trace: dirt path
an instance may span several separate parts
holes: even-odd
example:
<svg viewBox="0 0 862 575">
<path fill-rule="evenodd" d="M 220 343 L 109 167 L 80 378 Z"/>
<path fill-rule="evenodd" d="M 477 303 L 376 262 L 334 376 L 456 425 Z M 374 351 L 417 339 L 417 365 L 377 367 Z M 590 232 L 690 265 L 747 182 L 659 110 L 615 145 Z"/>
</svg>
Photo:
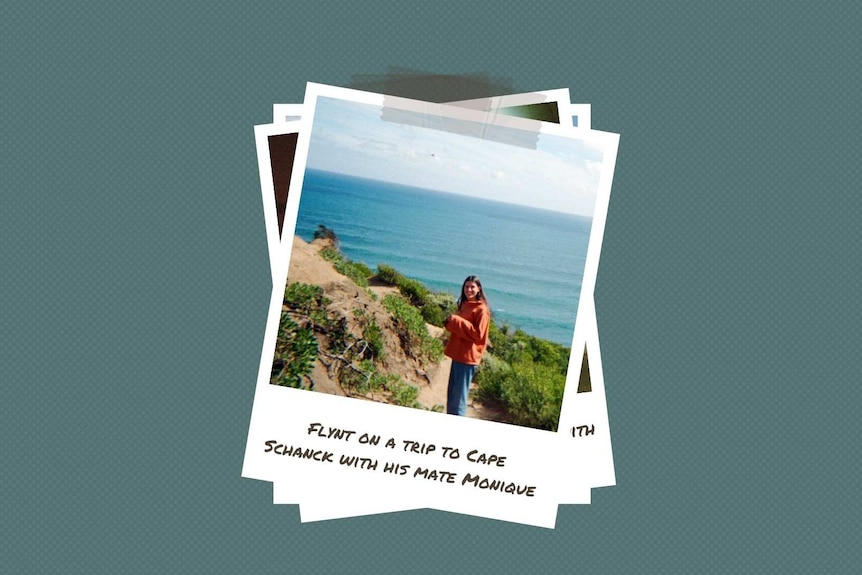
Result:
<svg viewBox="0 0 862 575">
<path fill-rule="evenodd" d="M 433 374 L 428 374 L 432 377 L 430 385 L 420 388 L 419 402 L 428 407 L 439 405 L 444 406 L 444 413 L 447 399 L 448 381 L 452 360 L 445 355 Z M 496 421 L 502 421 L 502 415 L 495 409 L 475 401 L 472 398 L 468 400 L 467 417 Z M 442 328 L 428 324 L 429 332 L 433 335 L 444 332 Z M 477 385 L 473 384 L 470 389 L 474 391 Z"/>
</svg>

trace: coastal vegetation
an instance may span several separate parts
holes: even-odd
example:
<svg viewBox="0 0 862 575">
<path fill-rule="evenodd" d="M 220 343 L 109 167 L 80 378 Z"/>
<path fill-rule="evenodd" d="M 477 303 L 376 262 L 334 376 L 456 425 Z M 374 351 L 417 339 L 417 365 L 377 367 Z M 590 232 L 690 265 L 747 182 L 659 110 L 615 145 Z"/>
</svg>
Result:
<svg viewBox="0 0 862 575">
<path fill-rule="evenodd" d="M 520 329 L 511 330 L 510 326 L 498 324 L 492 319 L 489 335 L 489 351 L 485 354 L 475 379 L 477 384 L 476 397 L 481 401 L 501 404 L 509 414 L 512 423 L 541 429 L 556 430 L 559 419 L 569 360 L 570 348 L 528 334 Z"/>
<path fill-rule="evenodd" d="M 365 288 L 369 286 L 369 280 L 375 272 L 360 262 L 354 262 L 345 257 L 342 253 L 335 248 L 331 247 L 326 247 L 320 251 L 320 255 L 325 259 L 334 265 L 335 269 L 340 273 L 348 277 L 352 280 L 359 286 Z"/>
<path fill-rule="evenodd" d="M 431 291 L 419 281 L 405 276 L 392 267 L 385 264 L 378 264 L 375 279 L 384 284 L 397 287 L 400 293 L 407 299 L 410 304 L 418 309 L 425 322 L 439 327 L 443 327 L 443 322 L 447 316 L 457 311 L 455 298 L 450 294 Z"/>
<path fill-rule="evenodd" d="M 269 383 L 291 387 L 311 389 L 314 383 L 308 378 L 317 360 L 323 361 L 346 394 L 364 396 L 375 399 L 375 394 L 387 396 L 392 403 L 410 407 L 421 407 L 417 402 L 418 390 L 396 375 L 382 373 L 380 369 L 386 358 L 384 332 L 375 318 L 359 308 L 352 310 L 357 330 L 351 329 L 347 318 L 326 308 L 331 302 L 320 286 L 295 282 L 288 285 L 285 290 L 279 329 Z"/>
<path fill-rule="evenodd" d="M 363 397 L 418 408 L 419 389 L 388 369 L 388 352 L 396 342 L 387 339 L 397 338 L 397 351 L 418 366 L 429 366 L 439 363 L 443 356 L 443 342 L 429 332 L 428 324 L 442 326 L 446 316 L 457 311 L 453 295 L 433 291 L 417 280 L 405 276 L 389 265 L 379 264 L 374 271 L 361 262 L 353 262 L 341 253 L 335 232 L 321 225 L 314 238 L 327 240 L 319 255 L 376 300 L 370 284 L 397 287 L 398 293 L 387 293 L 379 303 L 389 316 L 385 321 L 361 306 L 353 307 L 350 318 L 328 308 L 331 303 L 320 286 L 292 283 L 286 287 L 270 383 L 295 387 L 314 387 L 309 376 L 317 360 L 322 361 L 346 395 Z M 475 379 L 474 401 L 493 406 L 503 421 L 540 429 L 557 430 L 571 349 L 565 346 L 539 338 L 505 324 L 500 324 L 492 317 L 489 335 L 489 344 Z M 590 388 L 585 355 L 579 385 Z"/>
<path fill-rule="evenodd" d="M 395 321 L 396 331 L 404 349 L 410 357 L 433 362 L 439 362 L 443 355 L 443 346 L 441 341 L 431 336 L 420 312 L 404 298 L 395 294 L 388 294 L 383 299 L 383 305 L 392 315 Z"/>
</svg>

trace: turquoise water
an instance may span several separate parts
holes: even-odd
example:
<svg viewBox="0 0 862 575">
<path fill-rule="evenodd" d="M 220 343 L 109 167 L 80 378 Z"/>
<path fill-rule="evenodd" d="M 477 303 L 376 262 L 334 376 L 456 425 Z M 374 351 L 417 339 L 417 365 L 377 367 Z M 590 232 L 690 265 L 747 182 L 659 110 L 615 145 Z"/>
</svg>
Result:
<svg viewBox="0 0 862 575">
<path fill-rule="evenodd" d="M 350 259 L 363 262 L 373 269 L 380 263 L 391 265 L 405 275 L 419 280 L 432 289 L 458 295 L 462 281 L 468 274 L 481 277 L 495 319 L 539 337 L 570 346 L 572 339 L 591 223 L 589 218 L 326 172 L 307 170 L 304 180 L 295 233 L 309 242 L 320 223 L 333 229 L 341 241 L 341 250 Z"/>
</svg>

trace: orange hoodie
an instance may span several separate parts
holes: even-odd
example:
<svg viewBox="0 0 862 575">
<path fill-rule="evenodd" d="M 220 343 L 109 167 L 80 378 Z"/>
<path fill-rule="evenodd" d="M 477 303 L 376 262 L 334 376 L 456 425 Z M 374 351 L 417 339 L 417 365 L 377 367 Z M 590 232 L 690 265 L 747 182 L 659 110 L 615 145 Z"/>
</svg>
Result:
<svg viewBox="0 0 862 575">
<path fill-rule="evenodd" d="M 474 301 L 466 301 L 456 314 L 452 315 L 445 327 L 451 334 L 449 341 L 444 351 L 445 355 L 458 362 L 470 365 L 478 365 L 488 342 L 488 334 L 490 322 L 490 312 L 484 301 Z"/>
</svg>

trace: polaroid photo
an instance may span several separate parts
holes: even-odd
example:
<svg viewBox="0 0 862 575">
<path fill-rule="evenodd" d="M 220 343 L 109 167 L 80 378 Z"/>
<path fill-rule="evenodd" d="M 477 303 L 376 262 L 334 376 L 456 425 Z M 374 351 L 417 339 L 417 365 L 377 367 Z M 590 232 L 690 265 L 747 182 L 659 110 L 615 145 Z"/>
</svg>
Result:
<svg viewBox="0 0 862 575">
<path fill-rule="evenodd" d="M 602 159 L 599 163 L 601 166 L 598 172 L 603 175 L 603 184 L 599 188 L 603 187 L 605 196 L 609 190 L 610 184 L 610 174 L 612 174 L 613 164 L 616 148 L 616 136 L 612 135 L 599 133 L 591 134 L 587 137 L 573 137 L 569 134 L 564 134 L 561 130 L 558 136 L 551 130 L 545 129 L 544 133 L 537 127 L 535 122 L 525 122 L 517 119 L 499 118 L 489 119 L 487 114 L 478 116 L 472 112 L 460 112 L 435 105 L 430 106 L 425 103 L 418 103 L 411 101 L 404 101 L 378 95 L 370 95 L 359 93 L 363 96 L 352 101 L 348 98 L 343 98 L 347 104 L 351 104 L 355 106 L 369 106 L 378 108 L 378 116 L 381 116 L 380 112 L 388 112 L 390 117 L 386 120 L 378 119 L 378 121 L 388 121 L 391 124 L 399 125 L 410 128 L 411 131 L 420 133 L 417 143 L 422 143 L 423 133 L 426 134 L 431 131 L 441 132 L 450 134 L 447 138 L 454 136 L 461 142 L 467 141 L 476 142 L 482 142 L 476 135 L 481 135 L 487 140 L 493 136 L 498 139 L 503 138 L 507 143 L 503 146 L 507 149 L 513 146 L 518 147 L 524 147 L 528 150 L 532 147 L 533 152 L 523 152 L 536 154 L 543 151 L 539 147 L 538 142 L 545 139 L 552 140 L 557 139 L 576 141 L 578 145 L 569 143 L 569 146 L 584 148 L 589 144 L 594 147 L 598 146 L 602 151 Z M 274 403 L 278 403 L 280 399 L 297 392 L 288 388 L 278 388 L 282 395 L 273 394 L 273 390 L 267 389 L 263 389 L 259 386 L 255 401 L 255 413 L 250 431 L 250 435 L 249 446 L 253 445 L 253 438 L 256 432 L 255 428 L 263 419 L 258 418 L 258 413 L 265 411 L 264 407 L 259 407 L 259 403 L 263 405 L 269 405 Z M 295 197 L 296 199 L 288 212 L 288 221 L 285 222 L 285 227 L 289 225 L 295 228 L 297 219 L 297 213 L 293 211 L 299 209 L 299 201 L 298 194 L 294 194 L 293 190 L 302 191 L 303 196 L 308 196 L 302 187 L 302 183 L 291 183 L 291 193 L 288 199 L 289 204 Z M 453 499 L 450 497 L 442 496 L 433 489 L 428 488 L 423 491 L 427 491 L 426 495 L 430 498 L 431 506 L 442 509 L 449 508 L 452 504 Z M 445 428 L 460 429 L 465 426 L 472 426 L 473 424 L 463 418 L 454 418 L 434 413 L 427 413 L 421 417 L 442 418 L 454 419 L 458 422 L 447 423 Z M 398 421 L 401 417 L 402 411 L 410 411 L 403 408 L 394 408 L 388 405 L 389 413 L 393 413 L 398 412 L 399 415 L 393 415 L 386 419 L 392 419 L 392 422 L 387 422 L 390 430 L 393 429 L 398 429 Z M 302 154 L 308 155 L 310 136 L 302 140 L 303 133 L 302 120 L 299 128 L 300 134 L 300 138 L 299 149 L 297 157 L 300 158 Z M 255 462 L 257 458 L 254 457 L 252 451 L 249 451 L 246 468 L 250 473 L 254 473 Z M 481 158 L 488 155 L 485 149 L 485 144 L 481 144 L 475 151 L 476 158 Z M 306 175 L 304 166 L 298 166 L 294 171 L 293 177 L 305 178 Z M 305 120 L 308 130 L 316 130 L 318 119 L 315 114 L 314 120 L 315 124 L 312 127 L 310 118 Z M 581 292 L 591 294 L 591 287 L 589 284 L 588 272 L 584 279 L 584 285 L 588 287 Z M 281 306 L 282 301 L 277 301 L 276 297 L 273 308 L 276 313 Z M 262 365 L 261 378 L 261 383 L 268 383 L 269 377 L 264 377 L 264 370 Z M 514 439 L 522 439 L 530 435 L 523 430 L 518 433 L 522 436 Z M 467 510 L 466 512 L 472 512 L 470 506 L 465 507 L 460 503 L 455 506 Z M 494 440 L 499 440 L 500 437 L 489 439 L 489 446 L 493 447 L 495 445 Z M 336 475 L 327 471 L 325 474 L 324 480 Z M 480 160 L 474 159 L 472 167 L 475 169 L 479 164 Z M 425 445 L 425 442 L 411 442 L 411 449 L 420 443 Z M 586 259 L 587 271 L 590 266 L 590 259 L 589 254 Z M 335 101 L 335 105 L 339 103 L 338 93 L 335 98 L 328 98 Z M 315 104 L 317 103 L 316 96 L 312 95 L 310 101 Z M 261 397 L 268 396 L 265 401 L 259 402 L 258 395 Z M 508 435 L 508 429 L 504 432 L 499 432 L 495 435 Z M 435 433 L 434 427 L 428 428 L 427 433 Z M 593 245 L 599 246 L 595 242 L 591 242 L 591 249 L 598 250 Z M 578 336 L 578 329 L 576 325 L 574 332 L 576 339 Z M 269 345 L 273 345 L 271 342 L 273 338 L 268 333 Z M 302 403 L 308 403 L 306 407 L 310 407 L 312 402 L 310 400 Z M 440 436 L 446 435 L 441 431 L 435 431 Z M 511 473 L 513 477 L 518 473 L 514 469 Z M 336 435 L 339 429 L 345 432 L 345 428 L 336 428 Z M 549 434 L 545 431 L 541 432 L 546 438 Z M 421 448 L 419 454 L 427 456 L 428 452 L 422 453 Z M 410 136 L 416 140 L 417 135 L 414 133 Z M 528 457 L 525 454 L 522 460 L 527 461 Z M 324 123 L 319 125 L 326 129 L 325 120 Z M 430 506 L 428 504 L 419 503 L 420 506 Z M 411 483 L 415 485 L 417 481 L 412 479 Z M 451 473 L 447 475 L 447 479 L 451 479 Z M 345 130 L 339 130 L 335 132 L 343 133 Z M 366 472 L 365 476 L 369 477 L 372 475 Z M 308 109 L 307 102 L 303 111 Z M 331 94 L 324 94 L 323 97 L 325 98 Z M 359 410 L 359 408 L 353 408 L 351 411 Z M 318 465 L 321 469 L 327 466 Z M 473 510 L 480 514 L 481 510 Z M 508 482 L 510 486 L 515 485 L 511 482 Z M 329 398 L 334 402 L 336 398 Z M 550 484 L 547 491 L 551 491 Z M 483 511 L 489 513 L 488 508 Z M 436 122 L 437 126 L 430 125 Z M 419 419 L 418 415 L 413 419 Z M 594 230 L 599 228 L 593 226 Z M 597 240 L 600 242 L 600 235 Z M 418 453 L 415 450 L 411 453 Z M 376 101 L 371 99 L 376 97 Z M 465 167 L 470 168 L 470 164 Z M 345 417 L 350 417 L 349 413 Z M 349 464 L 339 464 L 349 466 Z M 426 468 L 424 473 L 428 473 Z M 442 125 L 443 130 L 439 129 Z M 601 202 L 596 203 L 600 206 Z M 471 468 L 468 464 L 467 469 Z M 345 159 L 351 159 L 347 156 Z M 276 421 L 275 418 L 270 421 Z M 407 443 L 405 440 L 405 449 Z M 287 256 L 290 257 L 289 251 Z M 477 464 L 474 460 L 472 463 Z M 469 472 L 465 471 L 468 476 Z M 604 201 L 606 205 L 606 197 Z M 271 364 L 267 369 L 271 368 Z M 430 443 L 426 445 L 434 445 Z M 464 463 L 463 459 L 460 463 Z M 474 473 L 471 477 L 475 477 Z M 510 450 L 515 448 L 510 447 Z M 310 167 L 309 170 L 314 169 Z M 424 476 L 419 475 L 420 478 Z"/>
<path fill-rule="evenodd" d="M 491 101 L 486 100 L 472 100 L 455 103 L 462 106 L 488 110 L 509 105 L 517 107 L 516 116 L 558 122 L 560 117 L 572 116 L 573 126 L 590 127 L 590 106 L 586 104 L 568 104 L 568 90 L 553 90 L 527 94 L 511 95 Z M 319 520 L 381 512 L 388 512 L 416 508 L 411 498 L 405 498 L 403 503 L 396 504 L 391 496 L 384 502 L 359 499 L 347 493 L 334 513 L 318 513 L 314 502 L 307 501 L 301 506 L 302 521 Z M 285 134 L 277 134 L 275 130 L 273 135 L 267 134 L 270 146 L 270 162 L 274 172 L 279 163 L 283 171 L 292 164 L 295 147 L 295 132 L 286 134 L 294 137 L 292 148 L 287 150 L 279 142 L 273 142 L 273 138 L 285 139 Z M 273 123 L 294 121 L 302 117 L 302 104 L 274 104 L 273 109 Z M 299 504 L 299 496 L 289 484 L 275 483 L 273 489 L 274 503 Z M 568 497 L 564 502 L 588 504 L 590 500 L 590 489 L 581 489 L 579 493 Z M 597 485 L 613 484 L 612 458 L 603 475 L 611 479 L 597 478 Z M 524 114 L 524 106 L 539 106 L 539 111 Z M 266 176 L 261 184 L 264 189 L 270 181 L 276 182 L 279 178 Z M 275 201 L 275 196 L 264 190 L 264 201 Z M 549 101 L 554 103 L 551 114 L 547 112 Z M 581 380 L 588 366 L 583 365 Z M 586 385 L 589 390 L 589 375 L 587 371 Z M 339 492 L 330 497 L 339 498 Z M 571 105 L 571 111 L 566 110 L 567 105 Z M 593 353 L 594 362 L 599 359 Z M 276 151 L 275 145 L 282 146 Z M 609 445 L 606 453 L 610 455 Z M 286 198 L 286 189 L 282 193 Z M 579 390 L 584 381 L 580 381 Z"/>
<path fill-rule="evenodd" d="M 590 128 L 589 104 L 570 104 L 568 90 L 563 89 L 523 94 L 508 95 L 492 99 L 470 100 L 453 103 L 457 105 L 487 111 L 496 109 L 513 110 L 511 115 L 559 123 L 561 118 L 572 117 L 572 125 Z M 415 507 L 409 497 L 402 503 L 396 504 L 392 497 L 383 502 L 359 499 L 349 494 L 344 494 L 344 501 L 334 515 L 317 514 L 314 502 L 306 501 L 301 507 L 302 521 L 319 520 L 381 512 L 388 512 L 406 510 Z M 273 104 L 273 123 L 294 121 L 302 117 L 302 104 Z M 288 166 L 292 164 L 295 142 L 294 138 L 293 150 L 276 149 L 277 142 L 273 144 L 273 136 L 269 135 L 272 170 L 279 164 Z M 285 487 L 285 483 L 274 483 L 273 488 L 273 503 L 295 504 L 299 502 L 295 490 Z M 580 493 L 569 498 L 566 502 L 588 504 L 590 501 L 590 489 L 580 489 Z M 265 190 L 265 200 L 273 201 L 276 197 Z M 338 498 L 341 492 L 336 492 L 333 497 Z M 283 134 L 274 137 L 285 139 Z M 612 476 L 612 459 L 609 468 Z M 273 177 L 273 183 L 279 178 Z M 286 196 L 286 189 L 282 194 Z"/>
<path fill-rule="evenodd" d="M 295 112 L 292 109 L 290 112 L 294 112 L 294 113 L 298 113 L 299 110 L 298 110 Z M 296 108 L 299 108 L 299 106 L 296 106 Z M 276 111 L 276 114 L 278 114 L 278 111 Z M 586 106 L 587 108 L 589 107 L 587 106 Z M 275 117 L 278 118 L 278 116 Z M 289 104 L 288 106 L 290 106 Z"/>
</svg>

